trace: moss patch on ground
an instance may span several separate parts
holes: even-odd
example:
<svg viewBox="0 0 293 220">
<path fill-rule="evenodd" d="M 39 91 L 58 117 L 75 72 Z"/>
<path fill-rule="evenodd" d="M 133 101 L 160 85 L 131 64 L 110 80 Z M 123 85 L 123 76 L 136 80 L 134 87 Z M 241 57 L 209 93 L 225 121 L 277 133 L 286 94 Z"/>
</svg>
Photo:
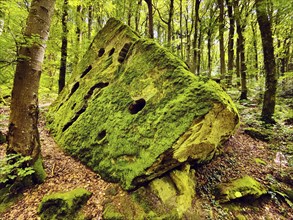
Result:
<svg viewBox="0 0 293 220">
<path fill-rule="evenodd" d="M 80 219 L 79 213 L 78 212 L 82 206 L 86 203 L 86 201 L 90 198 L 91 194 L 90 192 L 82 188 L 78 188 L 68 192 L 62 193 L 56 193 L 49 195 L 47 195 L 43 198 L 38 211 L 41 218 L 43 220 L 64 219 L 64 220 L 71 219 Z"/>
</svg>

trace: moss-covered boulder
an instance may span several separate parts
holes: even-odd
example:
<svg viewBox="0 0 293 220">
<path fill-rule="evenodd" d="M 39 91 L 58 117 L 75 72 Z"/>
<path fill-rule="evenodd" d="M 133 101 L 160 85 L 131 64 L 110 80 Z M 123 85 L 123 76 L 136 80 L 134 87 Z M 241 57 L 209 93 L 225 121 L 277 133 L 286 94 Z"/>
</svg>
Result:
<svg viewBox="0 0 293 220">
<path fill-rule="evenodd" d="M 216 197 L 220 202 L 228 202 L 237 199 L 244 199 L 253 200 L 258 198 L 267 193 L 267 190 L 257 181 L 253 178 L 249 176 L 246 175 L 241 178 L 232 181 L 228 183 L 222 183 L 217 186 L 215 191 Z"/>
<path fill-rule="evenodd" d="M 120 183 L 124 189 L 132 189 L 143 183 L 147 182 L 188 161 L 200 163 L 208 161 L 212 158 L 219 145 L 233 133 L 239 122 L 238 114 L 230 98 L 217 83 L 211 80 L 202 80 L 191 73 L 185 63 L 153 41 L 142 39 L 133 31 L 129 27 L 114 19 L 110 19 L 94 40 L 88 51 L 75 70 L 69 82 L 50 109 L 47 118 L 48 124 L 59 145 L 72 155 L 76 157 L 101 175 L 106 180 Z"/>
<path fill-rule="evenodd" d="M 196 213 L 193 209 L 196 192 L 195 193 L 196 185 L 195 170 L 190 169 L 190 165 L 185 165 L 181 168 L 173 171 L 153 180 L 148 185 L 141 187 L 135 191 L 118 195 L 108 196 L 107 201 L 104 206 L 103 219 L 107 220 L 114 219 L 192 219 L 202 219 L 200 218 L 196 218 Z"/>
<path fill-rule="evenodd" d="M 63 220 L 72 219 L 81 219 L 78 213 L 80 209 L 86 202 L 90 197 L 91 196 L 91 192 L 90 192 L 85 189 L 81 188 L 78 188 L 71 191 L 62 193 L 56 193 L 44 196 L 38 210 L 40 216 L 42 220 L 51 220 L 58 219 L 60 220 L 65 219 Z"/>
</svg>

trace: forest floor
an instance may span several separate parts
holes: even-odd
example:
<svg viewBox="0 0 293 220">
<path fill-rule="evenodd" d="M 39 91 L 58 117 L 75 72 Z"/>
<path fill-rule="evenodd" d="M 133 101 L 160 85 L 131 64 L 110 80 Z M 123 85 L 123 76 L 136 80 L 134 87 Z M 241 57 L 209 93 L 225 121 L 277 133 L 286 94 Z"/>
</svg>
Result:
<svg viewBox="0 0 293 220">
<path fill-rule="evenodd" d="M 237 207 L 232 204 L 219 204 L 212 195 L 213 188 L 219 183 L 228 181 L 246 174 L 251 176 L 270 189 L 272 185 L 277 183 L 281 187 L 292 189 L 292 176 L 289 180 L 280 175 L 283 173 L 292 173 L 292 166 L 287 160 L 288 156 L 281 148 L 273 149 L 269 143 L 252 138 L 243 131 L 246 125 L 242 124 L 238 131 L 225 144 L 223 148 L 223 153 L 214 158 L 210 163 L 197 167 L 196 175 L 198 180 L 197 191 L 197 197 L 202 200 L 202 209 L 206 215 L 206 219 L 240 219 L 244 216 L 248 219 L 293 219 L 293 211 L 283 197 L 277 193 L 269 190 L 269 194 L 252 203 L 244 203 L 240 201 Z M 51 136 L 45 126 L 44 114 L 48 105 L 41 105 L 41 119 L 39 123 L 39 128 L 40 132 L 44 165 L 47 175 L 46 182 L 24 191 L 22 196 L 5 212 L 0 214 L 0 220 L 28 220 L 40 219 L 37 213 L 38 207 L 44 195 L 54 192 L 66 191 L 80 187 L 85 188 L 94 194 L 92 196 L 82 210 L 89 219 L 102 219 L 102 207 L 108 189 L 116 185 L 104 181 L 96 174 L 80 163 L 64 153 L 56 144 Z M 9 107 L 0 107 L 0 130 L 7 134 Z M 0 145 L 0 158 L 4 156 L 5 149 L 5 145 Z"/>
</svg>

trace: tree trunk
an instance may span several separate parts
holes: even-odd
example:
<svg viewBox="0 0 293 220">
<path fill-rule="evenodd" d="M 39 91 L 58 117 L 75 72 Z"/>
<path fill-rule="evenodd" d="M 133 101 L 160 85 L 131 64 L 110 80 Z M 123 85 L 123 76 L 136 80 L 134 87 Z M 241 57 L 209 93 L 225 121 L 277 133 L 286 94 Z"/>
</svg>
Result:
<svg viewBox="0 0 293 220">
<path fill-rule="evenodd" d="M 131 26 L 131 23 L 133 22 L 131 22 L 133 14 L 132 16 L 133 9 L 132 7 L 132 3 L 134 2 L 130 1 L 129 0 L 128 13 L 128 17 L 127 22 L 128 26 L 132 27 Z"/>
<path fill-rule="evenodd" d="M 202 55 L 201 51 L 202 43 L 203 33 L 202 35 L 203 31 L 201 27 L 199 30 L 198 44 L 197 47 L 198 48 L 197 59 L 197 69 L 196 71 L 197 75 L 200 75 L 201 61 L 201 53 Z"/>
<path fill-rule="evenodd" d="M 230 87 L 232 86 L 232 80 L 234 64 L 234 39 L 235 25 L 235 21 L 233 13 L 233 7 L 232 0 L 226 0 L 227 7 L 228 7 L 229 24 L 229 28 L 228 47 L 228 67 L 227 82 L 227 86 Z"/>
<path fill-rule="evenodd" d="M 136 12 L 135 17 L 135 29 L 138 33 L 139 32 L 140 20 L 140 15 L 142 3 L 142 0 L 139 0 L 137 4 Z"/>
<path fill-rule="evenodd" d="M 184 53 L 183 38 L 183 9 L 182 0 L 180 0 L 179 4 L 180 10 L 180 22 L 179 20 L 180 26 L 180 55 L 181 59 L 184 59 Z"/>
<path fill-rule="evenodd" d="M 45 45 L 48 38 L 51 18 L 53 14 L 54 8 L 55 0 L 33 0 L 31 6 L 24 34 L 26 38 L 31 40 L 31 44 L 22 46 L 19 51 L 20 56 L 16 67 L 16 71 L 14 77 L 14 82 L 12 91 L 11 108 L 9 123 L 8 142 L 7 153 L 19 153 L 24 156 L 31 156 L 32 159 L 30 165 L 34 167 L 36 176 L 38 181 L 43 181 L 45 177 L 40 152 L 40 144 L 38 128 L 38 116 L 39 112 L 38 105 L 38 90 L 45 50 Z"/>
<path fill-rule="evenodd" d="M 168 28 L 168 36 L 167 43 L 168 41 L 168 45 L 171 49 L 171 44 L 173 32 L 172 24 L 174 11 L 174 0 L 170 0 L 170 3 L 169 16 L 167 24 Z"/>
<path fill-rule="evenodd" d="M 63 5 L 63 9 L 62 18 L 61 23 L 62 21 L 62 39 L 61 52 L 61 56 L 59 72 L 58 89 L 58 93 L 60 93 L 63 89 L 65 85 L 66 74 L 67 60 L 67 48 L 68 42 L 67 38 L 68 32 L 67 24 L 68 14 L 68 0 L 64 0 Z"/>
<path fill-rule="evenodd" d="M 236 24 L 238 37 L 237 42 L 237 58 L 236 62 L 238 66 L 237 67 L 238 75 L 240 70 L 241 86 L 241 91 L 240 100 L 248 99 L 247 98 L 247 94 L 248 92 L 246 74 L 247 70 L 245 58 L 245 49 L 244 44 L 245 46 L 245 40 L 243 34 L 243 33 L 245 29 L 245 22 L 242 21 L 241 18 L 239 10 L 239 6 L 237 1 L 234 1 L 234 8 Z"/>
<path fill-rule="evenodd" d="M 211 71 L 212 65 L 212 61 L 211 52 L 212 42 L 211 44 L 212 40 L 211 31 L 209 28 L 208 33 L 207 45 L 208 51 L 208 77 L 211 78 L 211 74 L 212 70 Z"/>
<path fill-rule="evenodd" d="M 93 16 L 93 7 L 91 4 L 88 8 L 88 38 L 90 41 L 91 37 L 92 28 Z"/>
<path fill-rule="evenodd" d="M 245 50 L 244 46 L 245 44 L 245 40 L 243 35 L 244 29 L 241 25 L 239 27 L 237 24 L 237 31 L 239 39 L 239 47 L 240 65 L 241 85 L 241 91 L 240 100 L 244 100 L 247 99 L 248 88 L 247 87 L 247 69 L 245 61 Z"/>
<path fill-rule="evenodd" d="M 276 100 L 276 91 L 277 81 L 276 68 L 274 51 L 272 33 L 271 27 L 271 23 L 268 16 L 266 1 L 264 0 L 256 0 L 256 6 L 257 18 L 261 34 L 263 50 L 264 58 L 264 63 L 266 78 L 265 87 L 265 91 L 262 110 L 261 117 L 262 120 L 267 123 L 275 123 L 273 117 L 275 108 Z"/>
<path fill-rule="evenodd" d="M 225 56 L 224 39 L 224 4 L 223 0 L 218 0 L 218 4 L 220 9 L 219 22 L 219 40 L 220 58 L 220 68 L 221 78 L 224 78 L 225 76 L 226 69 L 225 68 Z"/>
<path fill-rule="evenodd" d="M 145 0 L 146 4 L 147 2 L 148 10 L 148 19 L 149 23 L 148 28 L 149 37 L 152 38 L 154 38 L 154 31 L 153 16 L 153 9 L 152 0 Z"/>
<path fill-rule="evenodd" d="M 199 12 L 200 0 L 196 0 L 195 3 L 195 14 L 194 27 L 194 31 L 193 48 L 193 58 L 191 68 L 191 72 L 195 73 L 196 75 L 197 65 L 197 58 L 198 50 L 197 46 L 198 38 L 198 32 L 199 16 Z"/>
<path fill-rule="evenodd" d="M 80 50 L 80 46 L 82 38 L 82 33 L 81 29 L 82 21 L 82 6 L 80 5 L 78 5 L 76 9 L 76 45 L 75 45 L 76 47 L 74 63 L 77 64 L 79 61 Z"/>
<path fill-rule="evenodd" d="M 259 68 L 258 61 L 259 63 L 258 54 L 258 49 L 257 38 L 255 26 L 256 24 L 255 22 L 251 22 L 251 26 L 253 34 L 253 40 L 254 56 L 254 67 L 256 72 L 256 76 L 255 77 L 257 81 L 259 78 Z"/>
</svg>

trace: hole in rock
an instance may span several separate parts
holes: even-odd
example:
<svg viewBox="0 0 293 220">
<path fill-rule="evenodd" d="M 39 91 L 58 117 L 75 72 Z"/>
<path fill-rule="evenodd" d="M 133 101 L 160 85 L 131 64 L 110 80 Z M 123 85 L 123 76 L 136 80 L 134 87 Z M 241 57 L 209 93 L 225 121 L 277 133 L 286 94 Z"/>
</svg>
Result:
<svg viewBox="0 0 293 220">
<path fill-rule="evenodd" d="M 132 44 L 133 43 L 126 43 L 121 50 L 119 54 L 118 60 L 121 64 L 125 59 L 127 54 Z"/>
<path fill-rule="evenodd" d="M 88 92 L 86 96 L 83 98 L 86 100 L 90 98 L 94 91 L 94 90 L 99 88 L 101 89 L 108 86 L 110 84 L 107 82 L 102 82 L 98 83 L 92 87 L 91 88 Z"/>
<path fill-rule="evenodd" d="M 105 53 L 105 49 L 103 48 L 101 48 L 98 53 L 98 57 L 104 56 L 102 55 Z"/>
<path fill-rule="evenodd" d="M 72 110 L 75 108 L 76 104 L 77 103 L 74 103 L 71 109 Z"/>
<path fill-rule="evenodd" d="M 104 130 L 103 130 L 98 134 L 97 139 L 98 141 L 103 139 L 106 135 L 106 131 Z"/>
<path fill-rule="evenodd" d="M 132 103 L 129 105 L 128 109 L 131 114 L 136 114 L 144 108 L 146 104 L 146 101 L 142 98 L 137 100 L 136 100 Z"/>
<path fill-rule="evenodd" d="M 86 105 L 84 105 L 75 115 L 67 124 L 63 127 L 62 132 L 65 132 L 78 118 L 84 111 L 85 113 L 86 108 Z"/>
<path fill-rule="evenodd" d="M 113 55 L 114 51 L 115 53 L 115 48 L 112 48 L 109 52 L 109 56 Z"/>
<path fill-rule="evenodd" d="M 71 90 L 71 92 L 68 98 L 68 100 L 79 87 L 79 82 L 78 82 L 76 83 L 75 83 Z"/>
<path fill-rule="evenodd" d="M 82 78 L 92 69 L 92 65 L 88 66 L 87 68 L 82 74 L 80 78 Z"/>
</svg>

